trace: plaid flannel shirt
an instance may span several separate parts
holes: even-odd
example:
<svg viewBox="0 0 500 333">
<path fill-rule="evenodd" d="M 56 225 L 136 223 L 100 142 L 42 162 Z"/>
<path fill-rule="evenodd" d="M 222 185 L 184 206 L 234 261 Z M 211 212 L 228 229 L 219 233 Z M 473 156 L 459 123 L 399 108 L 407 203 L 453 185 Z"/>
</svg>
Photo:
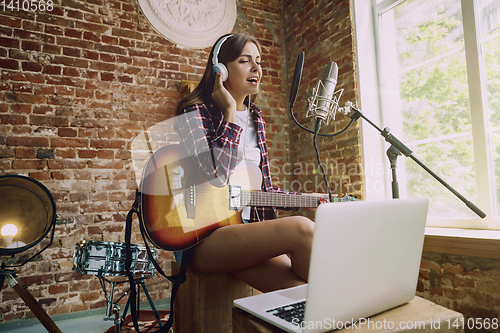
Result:
<svg viewBox="0 0 500 333">
<path fill-rule="evenodd" d="M 225 121 L 221 110 L 216 106 L 212 106 L 212 113 L 205 104 L 197 104 L 183 109 L 184 114 L 180 116 L 176 126 L 181 139 L 181 143 L 185 146 L 189 155 L 194 157 L 199 167 L 203 172 L 207 180 L 218 186 L 223 186 L 227 184 L 230 176 L 236 165 L 242 128 L 236 124 Z M 268 151 L 265 137 L 266 125 L 262 117 L 262 111 L 254 104 L 250 102 L 249 107 L 257 133 L 258 145 L 262 157 L 260 166 L 263 176 L 263 183 L 262 190 L 268 192 L 288 193 L 272 185 Z M 256 207 L 251 210 L 250 222 L 273 219 L 277 218 L 276 207 Z"/>
</svg>

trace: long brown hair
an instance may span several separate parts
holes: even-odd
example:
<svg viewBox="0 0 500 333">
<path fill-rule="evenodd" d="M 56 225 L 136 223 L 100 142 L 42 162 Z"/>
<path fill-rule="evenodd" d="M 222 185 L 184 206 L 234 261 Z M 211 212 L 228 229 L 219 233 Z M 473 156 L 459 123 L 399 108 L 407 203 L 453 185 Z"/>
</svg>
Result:
<svg viewBox="0 0 500 333">
<path fill-rule="evenodd" d="M 211 96 L 214 86 L 215 78 L 212 72 L 214 47 L 219 40 L 227 36 L 226 34 L 218 39 L 212 48 L 205 70 L 204 74 L 198 86 L 178 103 L 176 115 L 182 114 L 184 109 L 189 106 L 202 103 L 211 104 L 212 100 Z M 218 56 L 218 62 L 226 64 L 235 60 L 240 56 L 247 42 L 253 42 L 257 47 L 260 54 L 261 52 L 261 48 L 259 42 L 254 38 L 241 33 L 237 33 L 227 39 L 220 48 Z M 251 101 L 255 100 L 257 94 L 251 95 Z"/>
</svg>

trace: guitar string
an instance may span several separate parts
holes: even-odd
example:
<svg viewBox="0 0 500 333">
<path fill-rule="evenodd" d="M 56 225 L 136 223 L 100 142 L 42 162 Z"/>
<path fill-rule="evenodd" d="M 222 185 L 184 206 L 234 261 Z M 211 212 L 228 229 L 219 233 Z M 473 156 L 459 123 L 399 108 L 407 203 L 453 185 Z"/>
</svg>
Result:
<svg viewBox="0 0 500 333">
<path fill-rule="evenodd" d="M 316 196 L 292 194 L 281 193 L 265 192 L 254 190 L 241 190 L 240 198 L 245 201 L 252 201 L 252 206 L 256 206 L 263 205 L 261 206 L 296 207 L 317 207 L 321 199 L 326 198 L 323 196 Z M 214 192 L 214 189 L 197 188 L 195 193 L 203 195 L 209 194 Z M 216 203 L 225 203 L 229 200 L 229 196 L 222 198 L 216 198 L 210 201 Z M 339 201 L 343 201 L 340 197 Z"/>
</svg>

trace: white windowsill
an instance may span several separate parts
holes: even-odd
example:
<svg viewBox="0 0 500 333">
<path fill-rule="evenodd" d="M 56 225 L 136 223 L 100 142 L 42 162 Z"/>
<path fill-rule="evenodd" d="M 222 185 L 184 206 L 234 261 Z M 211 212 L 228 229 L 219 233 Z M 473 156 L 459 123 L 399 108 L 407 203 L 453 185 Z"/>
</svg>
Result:
<svg viewBox="0 0 500 333">
<path fill-rule="evenodd" d="M 474 230 L 460 229 L 444 228 L 426 227 L 425 231 L 424 250 L 425 251 L 471 256 L 486 258 L 500 259 L 500 231 L 494 230 Z"/>
</svg>

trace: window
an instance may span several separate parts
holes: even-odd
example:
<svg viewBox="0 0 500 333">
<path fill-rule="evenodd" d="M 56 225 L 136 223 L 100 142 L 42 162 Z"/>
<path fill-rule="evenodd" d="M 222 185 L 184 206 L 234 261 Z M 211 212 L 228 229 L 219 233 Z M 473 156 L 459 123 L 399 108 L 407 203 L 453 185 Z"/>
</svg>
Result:
<svg viewBox="0 0 500 333">
<path fill-rule="evenodd" d="M 367 117 L 382 127 L 389 127 L 392 133 L 409 147 L 415 156 L 459 192 L 482 209 L 487 215 L 487 219 L 480 219 L 456 197 L 413 161 L 403 157 L 398 158 L 397 173 L 401 197 L 426 197 L 430 200 L 428 225 L 433 226 L 493 229 L 500 229 L 500 0 L 391 0 L 379 1 L 354 0 L 355 23 L 361 108 Z M 385 151 L 388 147 L 377 131 L 368 124 L 363 123 L 363 136 L 366 179 L 365 186 L 367 200 L 391 197 L 391 174 Z"/>
</svg>

